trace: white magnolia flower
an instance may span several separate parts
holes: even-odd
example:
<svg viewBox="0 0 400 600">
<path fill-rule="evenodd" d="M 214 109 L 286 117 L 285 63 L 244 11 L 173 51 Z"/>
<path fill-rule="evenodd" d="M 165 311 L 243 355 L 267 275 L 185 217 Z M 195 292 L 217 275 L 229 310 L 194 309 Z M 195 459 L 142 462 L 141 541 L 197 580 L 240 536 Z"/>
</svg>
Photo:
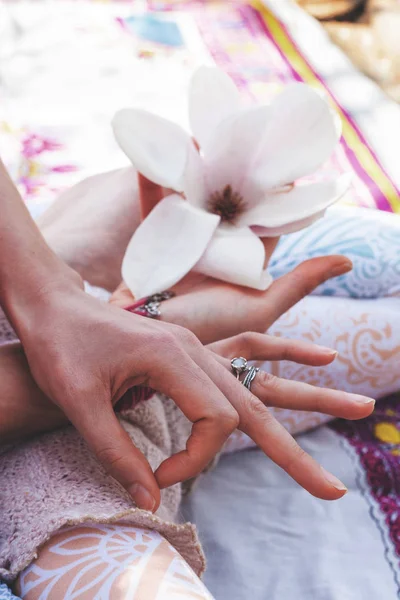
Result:
<svg viewBox="0 0 400 600">
<path fill-rule="evenodd" d="M 291 84 L 269 105 L 241 109 L 238 89 L 228 76 L 216 68 L 201 67 L 192 78 L 189 94 L 189 114 L 192 133 L 200 148 L 198 152 L 191 136 L 179 126 L 154 114 L 138 109 L 123 109 L 114 117 L 113 126 L 117 141 L 137 169 L 150 180 L 176 192 L 160 201 L 135 232 L 127 249 L 122 268 L 123 279 L 136 297 L 143 297 L 173 286 L 192 269 L 221 280 L 262 290 L 268 287 L 272 279 L 264 268 L 265 252 L 261 237 L 272 237 L 296 231 L 310 224 L 323 215 L 328 206 L 340 198 L 348 187 L 348 176 L 312 183 L 295 183 L 298 179 L 310 175 L 330 157 L 340 137 L 340 125 L 325 99 L 311 87 L 303 84 Z"/>
</svg>

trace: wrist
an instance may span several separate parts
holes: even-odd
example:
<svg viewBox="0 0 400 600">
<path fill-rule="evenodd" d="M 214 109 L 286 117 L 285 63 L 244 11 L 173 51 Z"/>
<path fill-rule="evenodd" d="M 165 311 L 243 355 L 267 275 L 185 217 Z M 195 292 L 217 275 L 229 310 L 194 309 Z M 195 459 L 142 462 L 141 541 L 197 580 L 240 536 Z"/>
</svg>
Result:
<svg viewBox="0 0 400 600">
<path fill-rule="evenodd" d="M 4 346 L 0 349 L 0 438 L 3 443 L 10 443 L 21 438 L 51 430 L 67 422 L 66 418 L 63 414 L 44 394 L 35 383 L 30 373 L 28 365 L 20 344 L 15 343 Z"/>
<path fill-rule="evenodd" d="M 41 302 L 51 288 L 70 286 L 78 286 L 77 275 L 49 248 L 35 223 L 29 213 L 21 197 L 0 160 L 0 304 L 6 313 L 15 330 L 19 333 L 27 314 L 32 307 Z"/>
<path fill-rule="evenodd" d="M 58 299 L 62 296 L 83 292 L 83 282 L 79 274 L 66 265 L 54 255 L 42 261 L 38 260 L 32 261 L 32 268 L 27 268 L 25 277 L 14 276 L 5 287 L 2 296 L 2 306 L 9 320 L 22 341 L 35 327 L 40 325 L 46 317 L 50 318 L 51 308 L 58 303 Z"/>
</svg>

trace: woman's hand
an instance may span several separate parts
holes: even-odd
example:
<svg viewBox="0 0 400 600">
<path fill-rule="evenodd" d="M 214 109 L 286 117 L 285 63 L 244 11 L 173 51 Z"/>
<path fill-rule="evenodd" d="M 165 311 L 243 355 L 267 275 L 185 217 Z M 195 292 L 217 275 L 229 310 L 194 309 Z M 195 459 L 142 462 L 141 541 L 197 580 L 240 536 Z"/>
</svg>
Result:
<svg viewBox="0 0 400 600">
<path fill-rule="evenodd" d="M 267 291 L 261 292 L 228 284 L 191 273 L 174 288 L 177 296 L 162 303 L 162 319 L 184 326 L 194 332 L 204 344 L 230 336 L 234 337 L 208 345 L 220 364 L 230 371 L 230 360 L 235 356 L 244 356 L 250 360 L 289 360 L 315 366 L 326 365 L 333 361 L 336 355 L 335 351 L 299 342 L 271 337 L 253 332 L 264 332 L 280 316 L 325 280 L 348 272 L 352 266 L 350 261 L 344 257 L 333 256 L 313 259 L 302 264 L 293 271 L 275 282 Z M 366 397 L 311 386 L 303 383 L 283 380 L 260 371 L 254 380 L 251 400 L 238 393 L 231 402 L 237 413 L 239 420 L 238 428 L 244 432 L 273 460 L 313 495 L 326 499 L 340 498 L 347 491 L 343 484 L 319 466 L 309 455 L 304 452 L 288 432 L 268 411 L 268 406 L 299 410 L 315 411 L 337 417 L 356 419 L 368 416 L 373 411 L 374 401 Z M 183 456 L 179 454 L 162 464 L 155 474 L 162 487 L 169 485 L 174 481 L 174 470 Z M 141 202 L 144 215 L 157 200 L 157 187 L 141 178 Z M 122 307 L 132 305 L 135 299 L 125 285 L 121 284 L 111 298 L 111 302 Z M 268 260 L 274 248 L 276 240 L 266 240 L 266 255 Z"/>
<path fill-rule="evenodd" d="M 160 502 L 159 488 L 193 477 L 205 468 L 237 426 L 253 434 L 249 427 L 257 428 L 257 440 L 265 436 L 264 425 L 252 394 L 237 381 L 213 351 L 203 347 L 197 338 L 186 329 L 173 324 L 161 323 L 130 314 L 110 305 L 103 305 L 83 292 L 76 277 L 48 249 L 29 218 L 16 191 L 5 177 L 4 196 L 0 195 L 11 227 L 3 228 L 1 273 L 5 283 L 2 299 L 5 308 L 22 342 L 33 377 L 40 388 L 66 415 L 81 433 L 107 471 L 125 487 L 140 507 L 154 510 Z M 171 397 L 194 425 L 184 451 L 166 460 L 154 475 L 146 459 L 132 443 L 113 412 L 113 406 L 128 388 L 139 384 L 145 384 Z M 349 263 L 341 257 L 330 257 L 324 267 L 301 276 L 291 274 L 291 285 L 281 290 L 270 307 L 276 318 L 327 277 L 327 271 L 349 269 Z M 300 473 L 296 475 L 311 492 L 323 498 L 335 499 L 343 495 L 344 490 L 321 471 L 312 470 L 312 481 L 305 481 L 303 467 L 300 463 Z M 289 472 L 299 453 L 293 445 L 282 458 Z M 245 326 L 235 322 L 235 328 Z M 209 332 L 204 336 L 215 339 Z M 349 402 L 358 402 L 354 396 Z M 224 329 L 230 325 L 226 319 Z M 281 296 L 288 291 L 289 297 Z"/>
<path fill-rule="evenodd" d="M 230 373 L 230 359 L 236 356 L 244 356 L 249 360 L 290 360 L 304 364 L 319 366 L 326 365 L 333 361 L 336 355 L 336 351 L 312 345 L 250 332 L 242 333 L 244 329 L 264 331 L 282 314 L 326 279 L 345 272 L 351 268 L 349 261 L 343 257 L 327 257 L 309 260 L 273 284 L 267 291 L 262 293 L 221 283 L 213 280 L 204 280 L 190 285 L 183 291 L 182 295 L 162 303 L 163 319 L 169 319 L 172 313 L 175 322 L 181 323 L 197 333 L 203 342 L 221 338 L 223 332 L 237 337 L 213 343 L 207 346 L 218 362 Z M 345 493 L 345 487 L 335 478 L 323 470 L 310 456 L 303 452 L 293 438 L 268 411 L 268 406 L 320 412 L 337 417 L 352 419 L 364 418 L 372 412 L 375 403 L 372 399 L 337 391 L 318 388 L 299 382 L 282 380 L 260 371 L 257 375 L 252 387 L 250 398 L 244 388 L 229 399 L 238 416 L 238 428 L 244 432 L 273 460 L 293 477 L 297 482 L 314 495 L 324 499 L 337 499 Z M 182 454 L 178 454 L 161 465 L 155 475 L 162 488 L 175 483 L 175 470 L 181 466 Z M 131 304 L 133 300 L 126 288 L 119 288 L 112 300 L 121 305 Z"/>
<path fill-rule="evenodd" d="M 295 270 L 276 281 L 264 292 L 219 281 L 194 272 L 190 273 L 172 289 L 177 295 L 161 305 L 161 320 L 183 326 L 190 330 L 205 344 L 229 337 L 245 331 L 265 332 L 276 319 L 319 285 L 329 279 L 343 274 L 352 269 L 352 262 L 343 256 L 332 256 L 311 259 L 298 266 Z M 163 189 L 139 175 L 139 197 L 142 217 L 146 216 L 165 194 Z M 123 308 L 129 307 L 136 300 L 123 282 L 113 294 L 110 302 Z M 267 264 L 278 242 L 278 238 L 265 238 L 264 242 Z"/>
<path fill-rule="evenodd" d="M 313 495 L 328 500 L 339 498 L 346 492 L 345 486 L 335 477 L 326 471 L 309 455 L 303 450 L 289 433 L 272 415 L 268 407 L 317 412 L 337 417 L 353 420 L 364 418 L 370 415 L 374 408 L 374 400 L 363 396 L 327 389 L 319 388 L 302 382 L 290 381 L 279 378 L 260 370 L 251 385 L 252 399 L 241 402 L 238 397 L 233 404 L 239 415 L 240 420 L 238 428 L 249 436 L 259 448 L 303 487 Z M 301 341 L 289 340 L 256 333 L 245 333 L 207 346 L 228 372 L 231 368 L 230 362 L 233 357 L 243 356 L 252 361 L 268 361 L 287 360 L 306 365 L 319 366 L 330 364 L 336 357 L 337 353 L 332 350 Z"/>
<path fill-rule="evenodd" d="M 334 416 L 350 419 L 364 418 L 372 412 L 375 401 L 365 397 L 311 386 L 303 383 L 283 380 L 260 371 L 253 382 L 250 394 L 231 374 L 230 359 L 241 354 L 251 360 L 289 360 L 299 363 L 317 366 L 327 365 L 334 360 L 336 353 L 332 350 L 307 343 L 253 333 L 246 333 L 209 345 L 200 359 L 206 363 L 210 377 L 195 407 L 191 404 L 192 395 L 184 396 L 188 373 L 183 371 L 185 364 L 178 364 L 177 368 L 184 390 L 176 402 L 195 424 L 185 450 L 163 462 L 155 474 L 160 487 L 166 487 L 198 473 L 220 448 L 220 443 L 236 426 L 252 438 L 259 447 L 311 494 L 329 500 L 340 498 L 346 490 L 342 483 L 324 470 L 302 450 L 283 426 L 279 424 L 268 410 L 270 406 L 298 410 L 315 411 Z M 0 433 L 2 441 L 11 442 L 17 437 L 48 431 L 67 422 L 64 416 L 36 385 L 32 378 L 20 346 L 15 344 L 2 348 L 0 354 Z M 129 490 L 129 476 L 135 475 L 138 480 L 150 486 L 146 478 L 147 463 L 138 450 L 132 453 L 130 439 L 122 438 L 114 415 L 110 415 L 103 385 L 99 382 L 98 389 L 71 389 L 73 400 L 70 412 L 76 412 L 81 429 L 88 427 L 92 446 L 105 466 Z M 160 336 L 158 340 L 161 345 L 160 352 L 170 357 L 172 368 L 177 355 L 175 345 Z M 230 403 L 208 395 L 212 380 L 216 381 Z M 126 314 L 127 320 L 141 319 L 144 326 L 155 324 L 141 317 Z M 130 345 L 128 349 L 136 361 L 139 355 Z M 99 437 L 98 443 L 92 430 L 94 419 Z M 186 339 L 194 344 L 191 351 L 195 357 L 196 339 Z M 173 381 L 174 373 L 170 373 L 163 383 L 164 390 L 168 379 Z M 150 374 L 147 382 L 156 386 L 157 382 Z M 66 402 L 59 389 L 58 394 L 61 405 Z M 57 383 L 57 372 L 49 385 Z M 121 339 L 122 352 L 126 343 L 126 339 Z M 176 328 L 172 328 L 170 333 L 177 334 Z M 139 377 L 130 383 L 141 382 Z M 114 346 L 110 352 L 118 352 Z M 70 361 L 64 359 L 67 368 Z"/>
<path fill-rule="evenodd" d="M 193 332 L 205 344 L 209 343 L 247 331 L 265 332 L 277 319 L 305 296 L 312 292 L 318 285 L 331 278 L 348 272 L 352 267 L 351 262 L 343 256 L 332 256 L 311 259 L 303 263 L 291 272 L 277 280 L 264 292 L 236 286 L 192 273 L 173 288 L 176 293 L 175 297 L 161 303 L 161 320 L 183 326 Z M 111 297 L 110 302 L 123 308 L 131 306 L 135 300 L 125 284 L 121 284 Z"/>
<path fill-rule="evenodd" d="M 33 378 L 42 391 L 57 405 L 80 432 L 105 469 L 127 489 L 139 507 L 154 511 L 160 503 L 159 484 L 143 454 L 135 447 L 114 413 L 113 406 L 129 388 L 138 385 L 147 385 L 173 399 L 193 425 L 186 451 L 179 461 L 173 459 L 173 484 L 192 477 L 201 472 L 221 448 L 238 423 L 238 416 L 230 401 L 237 394 L 243 394 L 242 387 L 215 359 L 190 332 L 180 327 L 143 318 L 102 303 L 86 294 L 82 290 L 69 287 L 65 289 L 44 289 L 42 297 L 35 297 L 35 303 L 26 308 L 18 329 Z"/>
<path fill-rule="evenodd" d="M 154 510 L 160 502 L 159 486 L 145 457 L 133 444 L 114 414 L 113 405 L 129 387 L 144 383 L 171 397 L 194 424 L 186 458 L 176 470 L 177 481 L 197 473 L 206 466 L 236 426 L 238 419 L 228 397 L 235 395 L 240 387 L 190 332 L 174 325 L 151 322 L 128 314 L 112 306 L 103 304 L 84 293 L 80 277 L 51 251 L 30 216 L 19 194 L 0 161 L 0 302 L 22 343 L 31 372 L 37 385 L 64 413 L 81 433 L 102 464 L 129 492 L 141 508 Z M 190 449 L 197 444 L 196 451 Z"/>
</svg>

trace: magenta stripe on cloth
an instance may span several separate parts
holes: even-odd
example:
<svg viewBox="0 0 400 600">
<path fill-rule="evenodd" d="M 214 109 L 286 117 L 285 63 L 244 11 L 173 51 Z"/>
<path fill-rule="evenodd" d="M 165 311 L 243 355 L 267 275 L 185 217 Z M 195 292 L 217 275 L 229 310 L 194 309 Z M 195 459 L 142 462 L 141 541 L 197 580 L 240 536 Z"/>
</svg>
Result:
<svg viewBox="0 0 400 600">
<path fill-rule="evenodd" d="M 223 2 L 208 2 L 200 1 L 195 2 L 179 4 L 179 10 L 188 10 L 195 20 L 199 31 L 206 46 L 216 63 L 232 77 L 247 102 L 268 102 L 276 93 L 281 86 L 292 81 L 301 81 L 300 73 L 293 69 L 289 59 L 281 50 L 266 27 L 259 13 L 248 4 L 234 0 Z M 354 175 L 351 191 L 352 202 L 357 205 L 378 208 L 388 211 L 393 211 L 390 203 L 391 196 L 388 190 L 382 191 L 382 185 L 371 170 L 371 177 L 364 169 L 353 150 L 348 144 L 342 143 L 325 167 L 326 169 L 343 172 L 353 171 Z M 396 199 L 398 194 L 371 152 L 370 161 Z M 358 130 L 350 120 L 347 125 L 354 133 L 355 142 L 359 142 L 359 147 L 368 153 L 369 147 L 364 138 L 360 138 Z M 165 9 L 176 7 L 176 3 L 149 0 L 149 6 L 153 9 Z M 301 61 L 313 81 L 323 81 L 315 76 L 305 62 L 301 53 L 297 51 L 294 56 Z M 274 18 L 289 44 L 293 44 L 279 21 Z"/>
<path fill-rule="evenodd" d="M 317 73 L 302 52 L 284 24 L 280 21 L 280 25 L 301 57 L 313 74 L 316 79 L 329 93 L 340 108 L 348 122 L 349 122 L 356 133 L 361 143 L 367 147 L 376 162 L 397 191 L 400 197 L 400 190 L 395 183 L 390 177 L 373 148 L 372 148 L 350 113 L 344 108 L 321 75 Z M 344 148 L 349 161 L 357 174 L 364 182 L 367 185 L 373 196 L 379 209 L 392 212 L 393 210 L 388 200 L 383 194 L 373 178 L 369 174 L 360 163 L 352 148 L 347 144 L 346 140 L 342 137 L 341 143 Z M 246 6 L 241 9 L 250 29 L 252 20 L 248 18 L 248 11 L 252 12 L 254 16 L 270 41 L 276 47 L 292 74 L 294 80 L 301 82 L 305 81 L 295 69 L 288 57 L 283 51 L 272 35 L 260 13 L 250 6 Z"/>
<path fill-rule="evenodd" d="M 204 41 L 215 62 L 230 75 L 244 95 L 253 101 L 267 102 L 276 90 L 276 86 L 293 81 L 305 81 L 290 60 L 272 34 L 260 13 L 248 3 L 237 0 L 209 2 L 205 0 L 178 2 L 159 0 L 148 0 L 149 8 L 155 10 L 168 10 L 172 9 L 187 10 L 194 18 Z M 332 160 L 331 168 L 342 171 L 353 170 L 356 176 L 351 192 L 354 202 L 359 205 L 372 206 L 389 212 L 393 210 L 390 200 L 373 177 L 360 162 L 359 158 L 347 141 L 342 138 L 341 147 Z M 337 98 L 333 98 L 340 107 L 360 146 L 368 150 L 379 171 L 399 197 L 400 192 L 396 187 L 350 113 L 342 107 Z M 284 35 L 295 50 L 294 57 L 302 61 L 313 80 L 320 83 L 334 97 L 326 81 L 312 67 L 284 25 L 278 18 L 274 17 Z M 309 80 L 305 83 L 314 83 Z"/>
</svg>

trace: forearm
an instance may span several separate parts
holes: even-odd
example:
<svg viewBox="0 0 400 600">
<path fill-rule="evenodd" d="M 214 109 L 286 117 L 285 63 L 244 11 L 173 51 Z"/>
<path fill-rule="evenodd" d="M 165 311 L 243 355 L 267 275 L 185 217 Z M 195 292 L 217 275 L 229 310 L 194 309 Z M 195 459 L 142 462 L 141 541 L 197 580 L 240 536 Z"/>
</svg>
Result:
<svg viewBox="0 0 400 600">
<path fill-rule="evenodd" d="M 13 343 L 0 347 L 0 437 L 1 443 L 9 443 L 21 438 L 51 430 L 60 426 L 67 422 L 66 418 L 63 414 L 46 396 L 35 383 L 31 375 L 21 344 Z"/>
<path fill-rule="evenodd" d="M 17 190 L 8 175 L 3 164 L 0 160 L 0 303 L 16 330 L 20 334 L 21 324 L 21 317 L 27 308 L 31 306 L 50 286 L 57 285 L 61 286 L 74 280 L 74 274 L 53 252 L 46 243 L 24 204 Z"/>
</svg>

